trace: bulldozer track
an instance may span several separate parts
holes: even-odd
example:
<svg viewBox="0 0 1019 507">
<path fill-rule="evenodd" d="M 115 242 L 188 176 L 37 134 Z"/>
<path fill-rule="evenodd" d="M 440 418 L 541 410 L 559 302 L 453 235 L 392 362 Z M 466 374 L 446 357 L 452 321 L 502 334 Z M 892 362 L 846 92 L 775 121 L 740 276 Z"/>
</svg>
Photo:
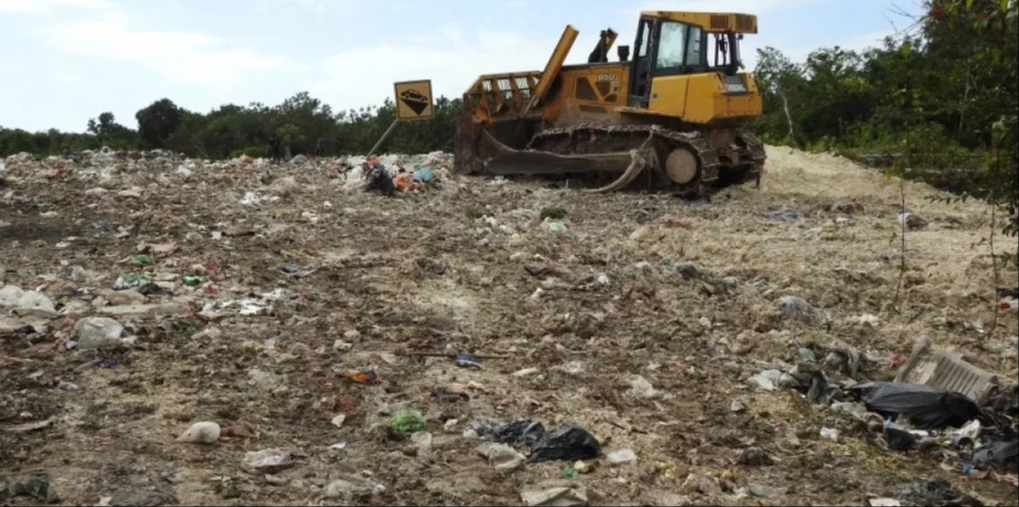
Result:
<svg viewBox="0 0 1019 507">
<path fill-rule="evenodd" d="M 598 154 L 625 151 L 630 151 L 634 157 L 634 164 L 624 175 L 608 186 L 600 188 L 596 192 L 618 190 L 629 185 L 650 168 L 655 169 L 645 180 L 648 189 L 667 187 L 675 193 L 704 195 L 708 191 L 705 185 L 719 180 L 724 165 L 717 149 L 712 148 L 703 133 L 696 131 L 683 132 L 652 125 L 608 125 L 601 123 L 586 123 L 567 127 L 547 129 L 535 135 L 528 144 L 527 149 L 566 155 Z M 676 148 L 686 148 L 696 156 L 699 163 L 699 171 L 694 181 L 681 186 L 669 181 L 662 170 L 660 161 Z M 749 166 L 738 181 L 726 181 L 737 184 L 759 178 L 766 157 L 763 146 L 757 138 L 749 133 L 737 131 L 737 139 L 741 147 L 740 166 Z"/>
</svg>

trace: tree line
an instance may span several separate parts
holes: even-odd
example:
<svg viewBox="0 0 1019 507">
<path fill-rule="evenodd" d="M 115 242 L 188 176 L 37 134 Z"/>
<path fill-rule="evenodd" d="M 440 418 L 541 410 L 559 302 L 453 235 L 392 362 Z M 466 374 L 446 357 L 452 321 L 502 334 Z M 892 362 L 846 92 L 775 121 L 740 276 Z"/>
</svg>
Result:
<svg viewBox="0 0 1019 507">
<path fill-rule="evenodd" d="M 925 0 L 926 14 L 913 20 L 911 27 L 877 47 L 860 52 L 834 47 L 811 52 L 803 62 L 795 62 L 773 47 L 760 50 L 756 73 L 766 108 L 762 117 L 748 126 L 770 144 L 784 144 L 811 150 L 838 151 L 846 156 L 890 161 L 899 173 L 963 195 L 973 195 L 1008 206 L 1014 216 L 1017 206 L 1019 163 L 1017 135 L 1019 63 L 1016 0 Z M 382 105 L 338 112 L 306 93 L 300 93 L 273 107 L 258 103 L 241 106 L 228 104 L 206 113 L 189 111 L 164 98 L 137 112 L 138 129 L 124 127 L 108 112 L 88 121 L 86 133 L 37 132 L 0 128 L 0 156 L 24 151 L 41 156 L 108 146 L 114 149 L 169 149 L 194 157 L 217 159 L 241 155 L 265 156 L 270 137 L 276 136 L 289 144 L 293 153 L 314 153 L 321 140 L 326 155 L 367 153 L 395 118 L 395 105 L 389 98 Z M 455 124 L 461 109 L 460 99 L 438 98 L 433 121 L 404 124 L 385 145 L 385 151 L 410 153 L 453 150 Z"/>
<path fill-rule="evenodd" d="M 208 159 L 222 159 L 246 154 L 254 157 L 267 156 L 269 141 L 274 137 L 289 145 L 293 154 L 313 154 L 321 146 L 325 156 L 364 153 L 370 150 L 396 117 L 396 106 L 389 98 L 380 106 L 370 106 L 355 110 L 334 112 L 331 107 L 303 91 L 272 107 L 257 102 L 244 106 L 226 104 L 205 114 L 184 109 L 165 97 L 136 112 L 137 130 L 120 124 L 113 113 L 105 112 L 90 120 L 84 133 L 61 132 L 55 129 L 33 133 L 18 129 L 0 129 L 0 157 L 25 152 L 39 156 L 58 155 L 86 150 L 97 150 L 105 146 L 115 150 L 143 149 L 147 150 L 162 149 Z M 387 142 L 386 149 L 394 152 L 413 153 L 453 150 L 456 119 L 460 111 L 460 100 L 438 97 L 435 103 L 433 121 L 408 122 L 395 131 Z"/>
</svg>

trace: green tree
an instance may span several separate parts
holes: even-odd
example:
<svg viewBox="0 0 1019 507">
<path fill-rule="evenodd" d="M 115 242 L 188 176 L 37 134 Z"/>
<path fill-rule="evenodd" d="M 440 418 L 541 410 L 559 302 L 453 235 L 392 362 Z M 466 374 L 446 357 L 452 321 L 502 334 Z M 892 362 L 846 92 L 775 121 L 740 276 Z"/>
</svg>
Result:
<svg viewBox="0 0 1019 507">
<path fill-rule="evenodd" d="M 169 99 L 163 98 L 136 113 L 136 117 L 139 127 L 139 135 L 146 145 L 152 148 L 163 148 L 165 142 L 180 126 L 184 112 Z"/>
</svg>

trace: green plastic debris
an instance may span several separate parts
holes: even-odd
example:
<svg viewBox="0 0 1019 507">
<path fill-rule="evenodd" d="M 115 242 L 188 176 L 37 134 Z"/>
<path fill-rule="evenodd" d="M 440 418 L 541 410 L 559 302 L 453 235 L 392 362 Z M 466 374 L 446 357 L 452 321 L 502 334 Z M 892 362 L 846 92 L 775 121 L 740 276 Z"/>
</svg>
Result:
<svg viewBox="0 0 1019 507">
<path fill-rule="evenodd" d="M 115 284 L 114 288 L 118 290 L 122 290 L 127 288 L 140 287 L 148 284 L 152 282 L 151 278 L 147 273 L 135 272 L 130 272 L 126 273 L 122 273 L 118 278 Z"/>
<path fill-rule="evenodd" d="M 576 469 L 572 466 L 567 466 L 562 473 L 562 479 L 576 479 L 579 475 Z"/>
<path fill-rule="evenodd" d="M 394 415 L 391 421 L 391 428 L 397 432 L 404 434 L 412 433 L 424 430 L 426 423 L 425 419 L 422 413 L 416 410 L 403 410 Z"/>
<path fill-rule="evenodd" d="M 155 264 L 155 258 L 150 254 L 136 254 L 131 257 L 131 265 L 142 267 L 147 266 L 151 266 Z"/>
<path fill-rule="evenodd" d="M 201 286 L 202 282 L 201 278 L 194 276 L 184 276 L 182 280 L 185 285 L 191 287 L 196 287 Z"/>
</svg>

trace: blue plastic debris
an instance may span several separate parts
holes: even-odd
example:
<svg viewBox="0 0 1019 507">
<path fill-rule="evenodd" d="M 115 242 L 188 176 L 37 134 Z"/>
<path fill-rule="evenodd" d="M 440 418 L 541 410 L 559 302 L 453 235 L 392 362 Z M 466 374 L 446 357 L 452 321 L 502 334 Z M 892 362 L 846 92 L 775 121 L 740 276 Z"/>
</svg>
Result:
<svg viewBox="0 0 1019 507">
<path fill-rule="evenodd" d="M 484 368 L 482 363 L 478 359 L 471 355 L 462 351 L 457 354 L 455 361 L 456 365 L 460 367 L 464 367 L 482 369 Z"/>
</svg>

